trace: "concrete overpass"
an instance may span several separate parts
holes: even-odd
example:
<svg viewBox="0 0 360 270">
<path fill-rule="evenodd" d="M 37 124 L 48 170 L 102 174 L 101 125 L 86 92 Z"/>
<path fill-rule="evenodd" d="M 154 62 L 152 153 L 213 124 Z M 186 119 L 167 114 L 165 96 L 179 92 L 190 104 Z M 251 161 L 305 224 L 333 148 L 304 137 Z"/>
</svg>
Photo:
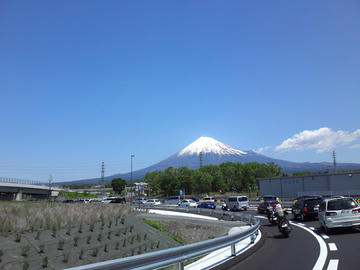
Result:
<svg viewBox="0 0 360 270">
<path fill-rule="evenodd" d="M 22 200 L 24 196 L 34 198 L 41 199 L 45 199 L 49 198 L 49 196 L 53 197 L 57 197 L 61 189 L 53 186 L 49 186 L 47 183 L 38 181 L 10 178 L 0 177 L 0 200 Z"/>
</svg>

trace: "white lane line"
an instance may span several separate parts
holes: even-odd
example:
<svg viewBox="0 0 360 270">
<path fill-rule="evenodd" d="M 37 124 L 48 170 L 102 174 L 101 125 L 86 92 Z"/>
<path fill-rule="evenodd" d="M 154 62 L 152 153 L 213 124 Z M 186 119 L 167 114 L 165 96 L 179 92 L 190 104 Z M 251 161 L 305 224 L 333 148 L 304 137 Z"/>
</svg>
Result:
<svg viewBox="0 0 360 270">
<path fill-rule="evenodd" d="M 296 223 L 297 224 L 303 226 L 307 226 L 305 224 L 301 223 Z M 295 224 L 295 223 L 294 223 L 294 224 Z"/>
<path fill-rule="evenodd" d="M 319 234 L 325 239 L 329 239 L 330 237 L 327 235 L 323 233 Z"/>
<path fill-rule="evenodd" d="M 327 270 L 337 270 L 339 261 L 338 259 L 333 259 L 331 260 L 330 260 L 328 265 Z"/>
<path fill-rule="evenodd" d="M 338 250 L 335 243 L 328 243 L 330 251 L 337 251 Z"/>
<path fill-rule="evenodd" d="M 292 225 L 296 226 L 305 230 L 312 234 L 315 237 L 319 244 L 320 248 L 320 253 L 318 258 L 313 268 L 313 270 L 322 270 L 325 264 L 327 258 L 328 250 L 325 241 L 318 235 L 308 228 L 291 222 Z M 266 219 L 268 219 L 262 216 L 254 216 L 256 217 Z"/>
<path fill-rule="evenodd" d="M 310 229 L 314 231 L 316 229 L 313 227 L 309 227 Z"/>
</svg>

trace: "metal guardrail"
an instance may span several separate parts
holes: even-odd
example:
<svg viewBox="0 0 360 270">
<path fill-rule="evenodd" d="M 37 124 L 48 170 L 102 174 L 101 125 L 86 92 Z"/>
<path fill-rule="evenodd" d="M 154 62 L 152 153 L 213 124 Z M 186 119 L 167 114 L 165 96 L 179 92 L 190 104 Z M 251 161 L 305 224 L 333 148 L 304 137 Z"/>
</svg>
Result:
<svg viewBox="0 0 360 270">
<path fill-rule="evenodd" d="M 127 270 L 136 269 L 141 270 L 154 269 L 175 264 L 178 264 L 178 269 L 183 270 L 185 261 L 227 246 L 231 246 L 231 255 L 235 256 L 236 252 L 235 247 L 235 243 L 245 239 L 257 233 L 260 226 L 260 220 L 249 214 L 236 213 L 219 210 L 199 209 L 192 211 L 187 208 L 185 212 L 215 214 L 229 214 L 240 219 L 250 225 L 249 229 L 245 231 L 223 236 L 208 240 L 186 245 L 148 253 L 140 255 L 91 264 L 65 269 L 66 270 Z M 168 209 L 179 210 L 179 208 L 169 208 Z"/>
</svg>

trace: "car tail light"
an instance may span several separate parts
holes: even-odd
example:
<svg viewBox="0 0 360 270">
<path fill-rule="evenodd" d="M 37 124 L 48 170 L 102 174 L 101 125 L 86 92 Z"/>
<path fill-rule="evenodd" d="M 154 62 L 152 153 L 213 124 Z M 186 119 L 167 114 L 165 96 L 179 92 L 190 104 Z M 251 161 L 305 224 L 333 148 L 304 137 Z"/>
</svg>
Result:
<svg viewBox="0 0 360 270">
<path fill-rule="evenodd" d="M 352 213 L 360 213 L 360 208 L 356 208 L 358 209 L 354 209 L 353 208 Z"/>
<path fill-rule="evenodd" d="M 308 209 L 305 205 L 303 210 L 305 211 L 303 212 L 308 212 Z"/>
<path fill-rule="evenodd" d="M 283 221 L 282 224 L 283 225 L 287 224 Z"/>
<path fill-rule="evenodd" d="M 335 212 L 326 212 L 326 216 L 334 216 L 338 214 Z"/>
</svg>

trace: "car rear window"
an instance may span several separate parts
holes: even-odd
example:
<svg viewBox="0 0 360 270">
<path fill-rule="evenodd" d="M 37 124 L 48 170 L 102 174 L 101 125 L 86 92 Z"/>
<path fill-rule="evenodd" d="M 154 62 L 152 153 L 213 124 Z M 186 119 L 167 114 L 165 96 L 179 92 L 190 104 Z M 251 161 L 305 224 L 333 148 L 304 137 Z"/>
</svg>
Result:
<svg viewBox="0 0 360 270">
<path fill-rule="evenodd" d="M 265 201 L 269 201 L 276 200 L 276 197 L 272 196 L 264 196 L 263 199 Z"/>
<path fill-rule="evenodd" d="M 339 210 L 348 209 L 352 209 L 357 207 L 357 205 L 353 200 L 349 198 L 344 198 L 346 199 L 342 199 L 332 200 L 328 202 L 328 210 Z"/>
<path fill-rule="evenodd" d="M 237 198 L 233 197 L 232 197 L 228 199 L 230 202 L 237 201 Z"/>
<path fill-rule="evenodd" d="M 306 205 L 311 207 L 317 205 L 319 205 L 322 201 L 322 199 L 318 198 L 314 198 L 310 199 L 306 199 L 304 202 L 305 205 L 306 203 Z"/>
</svg>

